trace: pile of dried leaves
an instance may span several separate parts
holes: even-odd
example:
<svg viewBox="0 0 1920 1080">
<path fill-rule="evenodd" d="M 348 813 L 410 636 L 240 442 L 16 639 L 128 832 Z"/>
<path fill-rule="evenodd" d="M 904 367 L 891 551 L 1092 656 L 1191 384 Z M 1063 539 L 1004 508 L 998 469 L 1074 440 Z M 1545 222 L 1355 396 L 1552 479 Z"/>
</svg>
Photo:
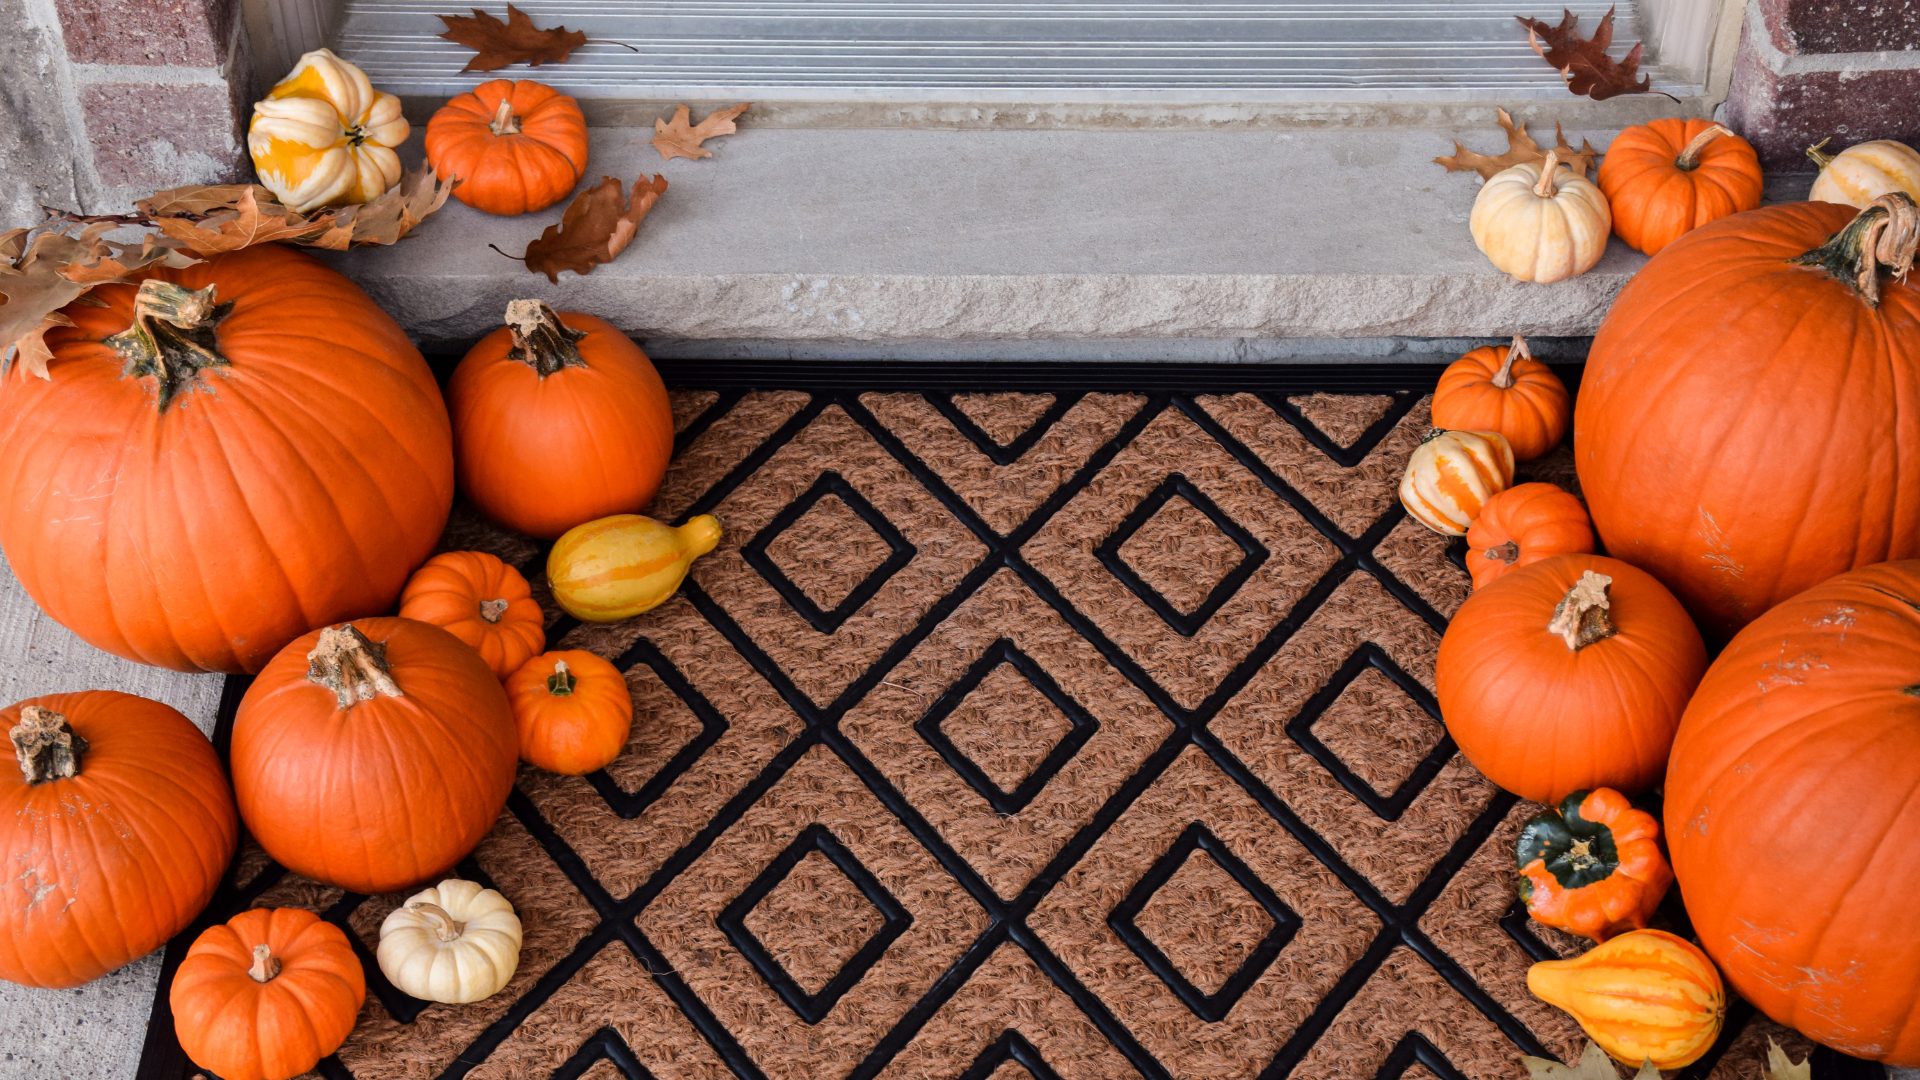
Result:
<svg viewBox="0 0 1920 1080">
<path fill-rule="evenodd" d="M 45 377 L 50 354 L 43 337 L 50 329 L 71 323 L 59 310 L 102 283 L 125 281 L 152 266 L 184 267 L 212 255 L 274 241 L 332 250 L 396 243 L 445 203 L 451 189 L 424 168 L 408 173 L 392 190 L 364 204 L 298 213 L 280 203 L 266 188 L 254 184 L 198 185 L 169 189 L 139 201 L 133 214 L 88 216 L 53 210 L 42 224 L 0 233 L 0 370 L 16 358 L 28 372 Z"/>
<path fill-rule="evenodd" d="M 1610 1056 L 1596 1045 L 1589 1042 L 1579 1062 L 1570 1067 L 1551 1060 L 1528 1056 L 1523 1059 L 1530 1080 L 1620 1080 L 1620 1075 Z M 1793 1062 L 1782 1048 L 1770 1038 L 1767 1066 L 1763 1074 L 1752 1080 L 1812 1080 L 1810 1061 Z M 1645 1064 L 1635 1075 L 1633 1080 L 1661 1080 L 1660 1071 L 1650 1064 Z"/>
</svg>

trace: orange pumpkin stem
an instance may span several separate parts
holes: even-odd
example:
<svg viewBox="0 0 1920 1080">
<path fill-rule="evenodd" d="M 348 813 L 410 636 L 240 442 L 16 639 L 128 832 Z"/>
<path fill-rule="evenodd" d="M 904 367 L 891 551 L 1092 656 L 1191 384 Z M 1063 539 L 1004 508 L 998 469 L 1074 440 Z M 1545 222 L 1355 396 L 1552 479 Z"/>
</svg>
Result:
<svg viewBox="0 0 1920 1080">
<path fill-rule="evenodd" d="M 498 623 L 509 607 L 509 601 L 503 598 L 497 598 L 481 601 L 478 606 L 481 617 L 488 623 Z"/>
<path fill-rule="evenodd" d="M 1521 335 L 1515 334 L 1512 338 L 1510 348 L 1501 366 L 1491 380 L 1492 385 L 1503 390 L 1512 388 L 1516 381 L 1513 371 L 1514 366 L 1519 359 L 1532 360 L 1530 349 Z"/>
<path fill-rule="evenodd" d="M 587 365 L 576 344 L 587 334 L 564 326 L 555 312 L 544 302 L 534 299 L 511 300 L 507 306 L 505 321 L 511 330 L 514 344 L 507 355 L 529 365 L 542 379 L 566 367 L 583 367 Z"/>
<path fill-rule="evenodd" d="M 1542 164 L 1540 177 L 1533 190 L 1537 197 L 1548 199 L 1557 196 L 1556 173 L 1561 164 L 1566 164 L 1560 149 L 1556 147 L 1548 152 Z"/>
<path fill-rule="evenodd" d="M 309 666 L 308 680 L 334 692 L 339 708 L 343 710 L 378 696 L 404 697 L 386 664 L 384 644 L 373 642 L 350 623 L 322 630 L 314 649 L 308 653 Z"/>
<path fill-rule="evenodd" d="M 65 715 L 39 706 L 29 705 L 21 708 L 19 720 L 9 731 L 23 777 L 29 785 L 76 777 L 80 771 L 80 759 L 89 747 L 89 743 L 72 729 Z"/>
<path fill-rule="evenodd" d="M 1920 254 L 1920 208 L 1905 192 L 1893 192 L 1880 196 L 1823 245 L 1793 261 L 1799 264 L 1816 267 L 1851 285 L 1867 305 L 1878 307 L 1880 296 L 1880 274 L 1883 269 L 1895 279 L 1904 279 Z"/>
<path fill-rule="evenodd" d="M 1610 613 L 1610 595 L 1611 577 L 1590 571 L 1585 572 L 1557 605 L 1547 629 L 1563 638 L 1569 650 L 1576 651 L 1615 635 L 1617 630 Z"/>
<path fill-rule="evenodd" d="M 134 377 L 155 376 L 159 410 L 164 412 L 179 392 L 190 386 L 201 368 L 227 366 L 230 362 L 216 350 L 215 328 L 229 306 L 217 304 L 213 285 L 194 291 L 164 280 L 150 279 L 141 284 L 135 296 L 133 323 L 128 329 L 105 340 L 125 361 L 125 374 Z"/>
<path fill-rule="evenodd" d="M 547 687 L 550 694 L 556 696 L 570 696 L 573 692 L 576 680 L 564 660 L 556 661 L 554 670 L 547 680 Z"/>
<path fill-rule="evenodd" d="M 408 902 L 407 909 L 423 916 L 432 924 L 436 937 L 443 942 L 450 942 L 459 938 L 464 930 L 464 924 L 455 920 L 444 908 L 427 901 Z"/>
<path fill-rule="evenodd" d="M 273 955 L 269 945 L 262 943 L 254 946 L 252 950 L 252 963 L 247 973 L 255 982 L 263 984 L 269 982 L 279 974 L 282 968 L 282 961 Z"/>
<path fill-rule="evenodd" d="M 1697 168 L 1699 163 L 1699 155 L 1710 142 L 1719 137 L 1734 134 L 1731 130 L 1715 122 L 1687 143 L 1675 160 L 1676 167 L 1682 171 L 1691 171 Z"/>
<path fill-rule="evenodd" d="M 521 125 L 518 117 L 513 113 L 510 99 L 503 98 L 489 126 L 489 130 L 496 136 L 514 135 L 521 133 Z"/>
</svg>

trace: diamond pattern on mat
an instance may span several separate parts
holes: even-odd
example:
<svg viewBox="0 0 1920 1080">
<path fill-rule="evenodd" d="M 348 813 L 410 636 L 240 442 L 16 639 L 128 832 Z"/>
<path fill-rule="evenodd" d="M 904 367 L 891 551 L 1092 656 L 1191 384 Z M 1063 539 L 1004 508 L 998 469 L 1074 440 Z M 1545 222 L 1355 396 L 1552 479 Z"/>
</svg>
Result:
<svg viewBox="0 0 1920 1080">
<path fill-rule="evenodd" d="M 745 545 L 742 553 L 818 629 L 829 632 L 837 629 L 913 557 L 915 549 L 861 496 L 836 473 L 828 472 L 805 494 Z"/>
<path fill-rule="evenodd" d="M 725 727 L 725 720 L 714 714 L 711 722 L 700 715 L 712 711 L 703 699 L 700 713 L 664 682 L 658 669 L 647 663 L 636 663 L 623 672 L 635 703 L 635 722 L 630 729 L 628 742 L 616 760 L 605 768 L 613 783 L 628 795 L 639 793 L 702 737 L 710 734 L 716 737 Z"/>
<path fill-rule="evenodd" d="M 1455 753 L 1419 791 L 1406 793 L 1407 805 L 1388 823 L 1301 744 L 1280 731 L 1301 715 L 1312 697 L 1366 645 L 1377 648 L 1430 691 L 1439 637 L 1421 618 L 1397 603 L 1370 574 L 1351 575 L 1219 713 L 1208 727 L 1226 747 L 1390 900 L 1403 902 L 1494 797 L 1496 789 Z M 1376 741 L 1395 746 L 1399 724 L 1384 716 L 1376 727 Z"/>
<path fill-rule="evenodd" d="M 675 521 L 687 514 L 696 503 L 808 403 L 809 394 L 793 392 L 748 393 L 677 453 L 647 514 L 662 520 Z M 676 404 L 676 425 L 683 409 Z M 731 530 L 732 523 L 722 519 Z"/>
<path fill-rule="evenodd" d="M 1316 394 L 1290 396 L 1287 401 L 1310 423 L 1334 444 L 1343 448 L 1351 448 L 1372 425 L 1386 416 L 1396 402 L 1392 395 Z"/>
<path fill-rule="evenodd" d="M 1339 557 L 1336 547 L 1183 414 L 1172 408 L 1160 414 L 1025 545 L 1022 551 L 1076 609 L 1085 614 L 1183 708 L 1196 708 Z M 1174 476 L 1182 477 L 1270 554 L 1193 634 L 1184 634 L 1103 564 L 1098 550 L 1155 491 Z M 1142 577 L 1177 573 L 1172 565 L 1135 565 Z"/>
<path fill-rule="evenodd" d="M 828 407 L 713 508 L 729 532 L 719 549 L 694 564 L 692 575 L 698 584 L 776 663 L 791 681 L 815 703 L 828 704 L 869 668 L 892 643 L 909 630 L 985 555 L 985 547 L 868 434 L 838 407 Z M 742 546 L 764 532 L 786 508 L 815 487 L 824 473 L 833 472 L 911 546 L 914 554 L 881 582 L 873 594 L 829 629 L 821 629 L 749 563 Z"/>
<path fill-rule="evenodd" d="M 1143 693 L 1113 669 L 1095 649 L 1009 571 L 1001 571 L 949 616 L 842 719 L 840 728 L 1001 897 L 1014 897 L 1097 812 L 1172 730 L 1171 724 Z M 1020 652 L 1098 724 L 1084 743 L 1016 812 L 1002 813 L 915 730 L 955 686 L 1004 640 Z M 975 692 L 983 707 L 974 722 L 947 717 L 942 730 L 978 723 L 979 739 L 1025 740 L 1021 722 L 1029 715 Z"/>
<path fill-rule="evenodd" d="M 1203 396 L 1195 399 L 1229 434 L 1252 451 L 1270 469 L 1309 500 L 1348 535 L 1359 535 L 1396 504 L 1398 483 L 1409 455 L 1431 424 L 1426 401 L 1417 405 L 1353 467 L 1343 467 L 1312 444 L 1302 432 L 1254 394 Z"/>
<path fill-rule="evenodd" d="M 830 750 L 815 746 L 733 823 L 636 918 L 639 927 L 704 1005 L 769 1077 L 817 1077 L 844 1073 L 848 1062 L 861 1060 L 985 928 L 986 914 Z M 743 894 L 813 825 L 830 833 L 912 921 L 816 1024 L 804 1021 L 730 938 L 719 922 L 728 905 Z M 836 933 L 830 912 L 817 912 L 811 932 Z"/>
<path fill-rule="evenodd" d="M 1408 948 L 1396 948 L 1335 1018 L 1328 1033 L 1320 1038 L 1292 1074 L 1301 1077 L 1374 1077 L 1390 1064 L 1410 1032 L 1434 1047 L 1455 1075 L 1476 1078 L 1517 1076 L 1520 1054 L 1501 1031 Z M 1417 1010 L 1406 1007 L 1411 1000 L 1421 1003 Z"/>
<path fill-rule="evenodd" d="M 834 836 L 824 826 L 807 829 L 720 917 L 720 925 L 805 1020 L 815 1024 L 891 942 L 910 925 L 911 919 Z"/>
<path fill-rule="evenodd" d="M 1035 684 L 1035 676 L 1026 674 L 1009 657 L 997 654 L 985 659 L 993 666 L 935 726 L 944 738 L 986 777 L 997 797 L 1011 796 L 1046 763 L 1049 757 L 1080 725 Z M 1039 679 L 1048 677 L 1036 669 Z"/>
<path fill-rule="evenodd" d="M 1145 588 L 1135 590 L 1151 607 L 1171 606 L 1170 625 L 1190 635 L 1218 603 L 1228 597 L 1268 553 L 1199 492 L 1184 484 L 1184 477 L 1174 476 L 1143 503 L 1129 519 L 1140 523 L 1129 531 L 1126 524 L 1100 548 L 1104 563 L 1127 581 Z"/>
<path fill-rule="evenodd" d="M 996 444 L 1002 447 L 1010 446 L 1031 430 L 1055 402 L 1054 394 L 1007 393 L 964 393 L 952 395 L 951 404 Z"/>
<path fill-rule="evenodd" d="M 1332 752 L 1344 765 L 1381 797 L 1389 797 L 1410 779 L 1419 765 L 1447 735 L 1444 726 L 1400 685 L 1376 667 L 1368 666 L 1349 683 L 1311 725 L 1311 734 Z"/>
<path fill-rule="evenodd" d="M 1182 958 L 1171 962 L 1180 975 L 1205 996 L 1218 995 L 1236 976 L 1247 970 L 1262 945 L 1280 926 L 1262 903 L 1209 853 L 1198 849 L 1188 852 L 1170 878 L 1153 892 L 1132 922 L 1163 956 Z"/>
<path fill-rule="evenodd" d="M 997 532 L 1006 535 L 1017 528 L 1118 433 L 1145 400 L 1133 395 L 1089 394 L 1079 399 L 1014 462 L 999 466 L 928 399 L 918 394 L 864 394 L 860 400 L 882 424 Z"/>
<path fill-rule="evenodd" d="M 1378 563 L 1411 589 L 1443 616 L 1450 618 L 1471 592 L 1470 576 L 1448 556 L 1456 542 L 1421 525 L 1409 517 L 1400 521 L 1375 547 L 1374 556 Z"/>
<path fill-rule="evenodd" d="M 1038 906 L 1028 921 L 1040 938 L 1174 1076 L 1252 1077 L 1260 1072 L 1378 932 L 1380 922 L 1328 870 L 1197 749 L 1188 749 L 1130 806 Z M 1253 873 L 1302 922 L 1293 936 L 1215 1023 L 1203 1019 L 1125 942 L 1109 922 L 1136 885 L 1196 822 L 1202 826 Z M 1175 965 L 1200 966 L 1182 955 L 1169 955 Z"/>
</svg>

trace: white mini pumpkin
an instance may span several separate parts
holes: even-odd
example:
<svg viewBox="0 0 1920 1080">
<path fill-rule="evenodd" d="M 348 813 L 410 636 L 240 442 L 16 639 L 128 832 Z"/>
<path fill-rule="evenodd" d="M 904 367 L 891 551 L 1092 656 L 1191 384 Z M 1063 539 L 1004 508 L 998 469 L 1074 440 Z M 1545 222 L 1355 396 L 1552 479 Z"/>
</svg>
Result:
<svg viewBox="0 0 1920 1080">
<path fill-rule="evenodd" d="M 305 54 L 290 73 L 255 104 L 248 135 L 249 150 L 260 182 L 287 206 L 300 213 L 319 207 L 363 203 L 385 192 L 399 180 L 403 170 L 395 149 L 411 131 L 395 95 L 376 91 L 363 71 L 324 48 Z"/>
<path fill-rule="evenodd" d="M 1487 501 L 1513 484 L 1515 461 L 1508 439 L 1496 432 L 1455 431 L 1435 429 L 1413 450 L 1398 493 L 1410 516 L 1433 531 L 1450 536 L 1464 536 Z"/>
<path fill-rule="evenodd" d="M 1600 188 L 1580 175 L 1558 175 L 1564 162 L 1557 148 L 1542 162 L 1517 164 L 1489 178 L 1480 190 L 1470 215 L 1470 229 L 1476 245 L 1496 267 L 1521 281 L 1548 283 L 1567 279 L 1591 269 L 1602 257 L 1613 225 L 1609 205 Z"/>
<path fill-rule="evenodd" d="M 398 990 L 421 1000 L 453 1004 L 470 1003 L 494 995 L 510 981 L 517 967 L 522 941 L 522 926 L 510 903 L 498 892 L 467 880 L 448 879 L 413 896 L 383 920 L 377 954 L 379 969 Z"/>
<path fill-rule="evenodd" d="M 1824 141 L 1806 151 L 1821 170 L 1809 193 L 1809 200 L 1848 205 L 1864 209 L 1882 195 L 1901 191 L 1920 202 L 1920 152 L 1900 142 L 1889 140 L 1876 140 L 1853 145 L 1835 156 L 1822 152 Z"/>
</svg>

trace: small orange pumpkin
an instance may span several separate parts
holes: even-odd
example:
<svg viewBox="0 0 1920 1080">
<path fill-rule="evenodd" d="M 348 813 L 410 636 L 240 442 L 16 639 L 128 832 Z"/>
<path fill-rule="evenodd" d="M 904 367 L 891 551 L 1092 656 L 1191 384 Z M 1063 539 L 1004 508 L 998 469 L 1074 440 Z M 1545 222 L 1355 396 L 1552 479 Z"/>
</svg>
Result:
<svg viewBox="0 0 1920 1080">
<path fill-rule="evenodd" d="M 1533 482 L 1518 485 L 1490 498 L 1467 532 L 1467 567 L 1475 589 L 1483 588 L 1512 570 L 1556 555 L 1592 553 L 1595 542 L 1586 510 L 1574 496 L 1551 483 Z"/>
<path fill-rule="evenodd" d="M 1608 147 L 1595 179 L 1611 205 L 1615 234 L 1630 246 L 1651 256 L 1693 229 L 1723 217 L 1760 206 L 1764 180 L 1756 152 L 1746 140 L 1720 124 L 1704 119 L 1661 118 L 1623 130 Z"/>
<path fill-rule="evenodd" d="M 1433 531 L 1452 536 L 1464 536 L 1486 502 L 1512 484 L 1515 458 L 1506 438 L 1497 432 L 1435 430 L 1413 451 L 1399 487 L 1399 498 L 1411 516 Z"/>
<path fill-rule="evenodd" d="M 492 554 L 475 551 L 454 551 L 436 555 L 415 572 L 403 591 L 399 616 L 441 626 L 475 649 L 497 676 L 504 679 L 545 646 L 544 615 L 522 574 Z"/>
<path fill-rule="evenodd" d="M 321 1058 L 336 1051 L 351 1032 L 367 992 L 362 966 L 344 932 L 307 910 L 255 908 L 202 932 L 182 959 L 168 993 L 179 1043 L 194 1062 L 228 1080 L 288 1080 L 311 1071 Z"/>
<path fill-rule="evenodd" d="M 1438 382 L 1431 405 L 1434 425 L 1441 428 L 1474 431 L 1493 431 L 1505 436 L 1517 461 L 1533 460 L 1552 450 L 1563 439 L 1570 421 L 1571 400 L 1564 384 L 1547 365 L 1534 359 L 1522 336 L 1515 334 L 1508 347 L 1484 346 L 1470 351 L 1448 366 Z"/>
<path fill-rule="evenodd" d="M 604 658 L 581 649 L 545 653 L 528 661 L 507 680 L 507 689 L 519 734 L 521 759 L 537 767 L 563 775 L 581 775 L 604 767 L 618 757 L 627 742 L 634 711 L 630 690 L 621 672 Z"/>
<path fill-rule="evenodd" d="M 1677 600 L 1655 578 L 1622 561 L 1594 555 L 1561 555 L 1513 571 L 1487 589 L 1476 591 L 1458 610 L 1442 638 L 1436 662 L 1436 693 L 1446 725 L 1463 755 L 1494 783 L 1529 800 L 1551 804 L 1573 791 L 1606 787 L 1634 793 L 1651 787 L 1662 776 L 1682 712 L 1707 666 L 1702 636 Z"/>
<path fill-rule="evenodd" d="M 517 531 L 549 540 L 579 524 L 612 514 L 638 512 L 653 498 L 665 473 L 675 440 L 672 410 L 663 382 L 643 351 L 615 326 L 590 314 L 558 313 L 536 299 L 509 302 L 504 326 L 479 341 L 460 362 L 448 387 L 449 406 L 453 416 L 458 480 L 465 493 L 487 516 Z"/>
<path fill-rule="evenodd" d="M 451 99 L 432 116 L 426 129 L 425 148 L 429 163 L 440 178 L 459 181 L 452 189 L 453 197 L 480 210 L 497 215 L 517 215 L 544 209 L 567 197 L 583 175 L 588 159 L 588 135 L 584 117 L 576 100 L 536 81 L 495 79 Z"/>
<path fill-rule="evenodd" d="M 1699 1059 L 1715 1044 L 1724 1021 L 1727 994 L 1718 971 L 1700 948 L 1666 931 L 1642 929 L 1619 935 L 1575 958 L 1535 963 L 1528 972 L 1528 989 L 1542 1000 L 1569 1013 L 1597 1045 L 1618 1060 L 1635 1068 L 1646 1062 L 1661 1070 L 1681 1069 Z"/>
</svg>

